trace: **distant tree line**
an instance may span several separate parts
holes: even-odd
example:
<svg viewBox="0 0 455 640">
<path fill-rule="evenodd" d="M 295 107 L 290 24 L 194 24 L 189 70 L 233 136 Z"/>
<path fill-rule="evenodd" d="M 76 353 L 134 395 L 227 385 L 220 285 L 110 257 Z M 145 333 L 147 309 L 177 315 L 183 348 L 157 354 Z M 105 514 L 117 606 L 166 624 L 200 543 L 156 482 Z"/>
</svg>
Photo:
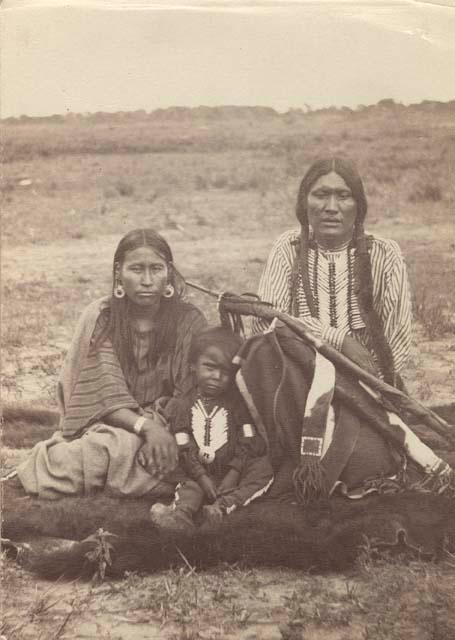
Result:
<svg viewBox="0 0 455 640">
<path fill-rule="evenodd" d="M 22 115 L 18 117 L 10 117 L 2 119 L 2 123 L 15 125 L 26 124 L 38 124 L 95 123 L 118 124 L 148 120 L 155 121 L 175 121 L 196 120 L 213 121 L 231 119 L 253 119 L 258 120 L 283 119 L 306 117 L 314 115 L 349 113 L 371 112 L 388 110 L 399 111 L 411 110 L 415 112 L 455 113 L 455 100 L 445 102 L 428 100 L 406 106 L 390 98 L 386 98 L 373 105 L 360 105 L 355 109 L 333 106 L 320 109 L 313 109 L 306 103 L 303 108 L 293 108 L 284 113 L 280 113 L 271 107 L 255 106 L 218 106 L 178 107 L 160 108 L 147 113 L 144 109 L 132 111 L 81 113 L 70 113 L 63 115 L 57 114 L 41 117 Z"/>
</svg>

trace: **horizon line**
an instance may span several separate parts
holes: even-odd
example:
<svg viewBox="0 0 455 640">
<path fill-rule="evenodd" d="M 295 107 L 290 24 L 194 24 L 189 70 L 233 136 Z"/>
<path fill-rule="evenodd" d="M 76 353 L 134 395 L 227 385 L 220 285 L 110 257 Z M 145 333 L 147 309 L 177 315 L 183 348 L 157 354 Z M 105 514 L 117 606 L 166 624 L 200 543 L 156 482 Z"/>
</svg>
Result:
<svg viewBox="0 0 455 640">
<path fill-rule="evenodd" d="M 69 116 L 75 116 L 88 117 L 100 114 L 110 115 L 142 113 L 146 115 L 151 115 L 159 111 L 168 111 L 177 109 L 188 110 L 209 109 L 207 110 L 228 109 L 260 109 L 272 111 L 277 115 L 285 115 L 291 112 L 302 112 L 303 115 L 308 115 L 323 111 L 332 110 L 341 110 L 360 111 L 369 108 L 381 106 L 393 106 L 406 108 L 420 106 L 429 103 L 434 103 L 442 105 L 447 105 L 455 101 L 455 95 L 453 99 L 443 100 L 423 98 L 420 102 L 411 102 L 407 103 L 390 98 L 382 98 L 375 103 L 363 104 L 358 104 L 354 107 L 346 105 L 330 105 L 322 107 L 313 107 L 307 103 L 297 107 L 290 107 L 285 110 L 280 110 L 270 105 L 258 104 L 226 104 L 212 105 L 200 104 L 196 106 L 174 104 L 166 107 L 159 107 L 149 110 L 142 108 L 124 110 L 120 109 L 113 111 L 106 110 L 88 111 L 81 111 L 75 112 L 67 110 L 66 112 L 54 112 L 43 115 L 30 115 L 26 114 L 1 116 L 0 121 L 25 118 L 28 119 L 43 119 L 55 117 L 60 117 L 65 118 Z"/>
</svg>

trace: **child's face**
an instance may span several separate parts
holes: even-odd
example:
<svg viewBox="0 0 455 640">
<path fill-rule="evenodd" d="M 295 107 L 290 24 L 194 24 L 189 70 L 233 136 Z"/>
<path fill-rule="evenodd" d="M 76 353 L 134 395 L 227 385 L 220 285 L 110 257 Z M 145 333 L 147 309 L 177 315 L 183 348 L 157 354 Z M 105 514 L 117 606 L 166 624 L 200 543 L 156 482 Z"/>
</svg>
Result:
<svg viewBox="0 0 455 640">
<path fill-rule="evenodd" d="M 215 398 L 227 391 L 232 381 L 232 366 L 231 362 L 218 346 L 212 345 L 204 350 L 199 356 L 193 366 L 193 368 L 199 393 L 207 397 Z"/>
</svg>

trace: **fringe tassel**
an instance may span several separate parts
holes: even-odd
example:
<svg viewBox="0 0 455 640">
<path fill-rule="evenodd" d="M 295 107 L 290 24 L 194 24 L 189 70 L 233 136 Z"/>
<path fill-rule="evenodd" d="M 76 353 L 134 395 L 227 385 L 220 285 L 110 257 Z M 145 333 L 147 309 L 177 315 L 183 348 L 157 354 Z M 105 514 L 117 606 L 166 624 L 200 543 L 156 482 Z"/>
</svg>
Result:
<svg viewBox="0 0 455 640">
<path fill-rule="evenodd" d="M 299 503 L 303 505 L 307 505 L 312 502 L 328 497 L 328 490 L 324 470 L 321 464 L 320 459 L 313 456 L 307 456 L 302 459 L 299 466 L 294 470 L 293 477 L 293 482 L 296 496 Z"/>
<path fill-rule="evenodd" d="M 226 310 L 223 304 L 223 297 L 229 298 L 229 296 L 234 297 L 239 297 L 234 294 L 225 291 L 220 297 L 218 301 L 218 308 L 220 323 L 222 326 L 243 337 L 245 337 L 246 334 L 242 317 L 241 312 L 231 312 Z M 254 301 L 258 300 L 258 296 L 255 294 L 246 293 L 241 295 L 250 298 L 254 298 Z"/>
<path fill-rule="evenodd" d="M 455 472 L 447 465 L 441 472 L 428 474 L 424 479 L 419 482 L 413 484 L 409 488 L 416 491 L 424 493 L 429 493 L 439 495 L 444 495 L 451 498 L 455 497 Z"/>
<path fill-rule="evenodd" d="M 245 336 L 245 332 L 242 317 L 240 314 L 235 313 L 231 313 L 226 311 L 220 307 L 219 313 L 220 319 L 220 324 L 227 329 L 241 336 Z"/>
</svg>

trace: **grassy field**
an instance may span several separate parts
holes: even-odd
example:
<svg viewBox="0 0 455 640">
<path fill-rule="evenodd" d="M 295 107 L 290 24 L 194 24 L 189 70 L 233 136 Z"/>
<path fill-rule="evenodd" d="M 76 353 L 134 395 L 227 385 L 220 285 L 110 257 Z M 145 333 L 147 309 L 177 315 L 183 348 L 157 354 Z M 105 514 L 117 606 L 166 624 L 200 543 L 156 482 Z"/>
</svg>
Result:
<svg viewBox="0 0 455 640">
<path fill-rule="evenodd" d="M 299 180 L 310 163 L 321 155 L 336 154 L 353 158 L 364 177 L 369 204 L 367 230 L 399 241 L 408 263 L 415 304 L 416 334 L 406 379 L 413 395 L 429 405 L 453 400 L 455 389 L 455 239 L 453 218 L 455 198 L 455 112 L 446 106 L 406 108 L 388 105 L 351 112 L 347 110 L 280 114 L 256 110 L 178 111 L 96 119 L 73 118 L 60 122 L 25 122 L 3 126 L 2 388 L 4 402 L 54 408 L 55 382 L 77 318 L 88 301 L 109 292 L 112 254 L 120 237 L 131 228 L 150 225 L 163 233 L 173 247 L 175 262 L 185 276 L 217 290 L 254 291 L 270 246 L 280 232 L 295 225 L 294 208 Z M 8 590 L 2 634 L 8 638 L 180 638 L 336 639 L 455 638 L 455 630 L 448 612 L 448 600 L 453 594 L 453 567 L 368 561 L 351 576 L 311 576 L 233 568 L 199 576 L 187 568 L 152 577 L 130 576 L 124 581 L 94 588 L 78 585 L 56 585 L 43 597 L 46 586 L 6 563 L 3 577 Z M 189 296 L 216 323 L 216 307 L 210 299 L 190 292 Z M 2 458 L 17 459 L 25 452 L 6 450 Z M 425 606 L 416 605 L 416 584 Z"/>
</svg>

